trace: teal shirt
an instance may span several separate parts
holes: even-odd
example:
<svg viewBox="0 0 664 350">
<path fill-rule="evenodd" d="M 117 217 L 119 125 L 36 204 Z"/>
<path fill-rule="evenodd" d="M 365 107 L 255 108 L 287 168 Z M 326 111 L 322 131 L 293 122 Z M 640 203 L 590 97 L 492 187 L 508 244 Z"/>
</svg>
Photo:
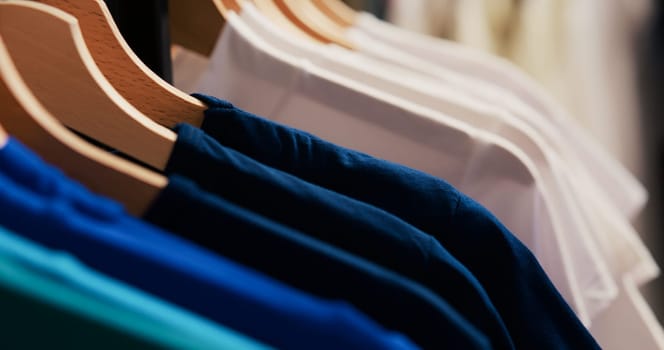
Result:
<svg viewBox="0 0 664 350">
<path fill-rule="evenodd" d="M 12 233 L 0 227 L 0 328 L 3 334 L 0 338 L 0 348 L 135 349 L 219 349 L 262 350 L 268 347 L 234 331 L 212 322 L 181 308 L 157 299 L 137 289 L 93 271 L 80 263 L 71 255 L 50 250 Z"/>
</svg>

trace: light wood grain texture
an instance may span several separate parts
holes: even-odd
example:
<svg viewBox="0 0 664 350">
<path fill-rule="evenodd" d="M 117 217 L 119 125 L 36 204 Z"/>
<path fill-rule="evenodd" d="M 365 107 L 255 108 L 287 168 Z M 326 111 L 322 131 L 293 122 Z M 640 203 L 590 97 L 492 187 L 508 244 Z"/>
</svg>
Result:
<svg viewBox="0 0 664 350">
<path fill-rule="evenodd" d="M 356 20 L 357 13 L 351 8 L 342 1 L 340 0 L 311 0 L 315 5 L 332 20 L 339 25 L 346 28 L 353 26 Z"/>
<path fill-rule="evenodd" d="M 137 216 L 142 215 L 167 183 L 167 178 L 98 149 L 82 140 L 63 127 L 40 103 L 24 83 L 14 65 L 0 36 L 0 122 L 7 132 L 29 147 L 46 161 L 57 166 L 70 177 L 80 182 L 94 192 L 114 199 L 123 204 L 128 212 Z"/>
<path fill-rule="evenodd" d="M 197 126 L 201 125 L 206 106 L 195 98 L 179 90 L 162 79 L 145 65 L 134 53 L 123 38 L 104 2 L 100 0 L 37 0 L 42 3 L 59 8 L 77 18 L 87 46 L 101 72 L 121 95 L 142 113 L 159 123 L 168 127 L 174 127 L 177 123 L 184 122 Z"/>
<path fill-rule="evenodd" d="M 323 40 L 309 34 L 290 21 L 282 11 L 278 7 L 273 0 L 251 0 L 253 1 L 244 0 L 244 2 L 250 2 L 267 18 L 274 24 L 285 30 L 287 34 L 293 37 L 293 40 L 312 40 L 318 42 L 324 42 Z"/>
<path fill-rule="evenodd" d="M 355 49 L 354 46 L 344 35 L 345 29 L 335 23 L 318 9 L 312 2 L 299 0 L 273 0 L 279 9 L 285 14 L 288 19 L 308 34 L 326 43 L 332 43 L 350 49 Z"/>
<path fill-rule="evenodd" d="M 227 12 L 233 11 L 237 13 L 241 11 L 242 3 L 248 0 L 202 0 L 198 1 L 180 0 L 169 0 L 170 24 L 171 36 L 173 43 L 206 56 L 210 56 L 225 24 Z M 252 0 L 254 4 L 261 13 L 278 25 L 299 38 L 315 40 L 319 42 L 329 43 L 330 41 L 318 33 L 301 27 L 293 22 L 277 5 L 274 0 Z"/>
<path fill-rule="evenodd" d="M 225 24 L 225 14 L 230 10 L 239 11 L 239 6 L 230 1 L 212 0 L 169 0 L 169 17 L 171 37 L 172 42 L 183 47 L 206 56 L 211 54 Z"/>
<path fill-rule="evenodd" d="M 67 126 L 158 169 L 164 169 L 174 146 L 176 135 L 170 130 L 158 124 L 140 112 L 122 97 L 107 80 L 96 65 L 86 45 L 75 18 L 56 8 L 39 3 L 23 1 L 0 2 L 0 31 L 9 53 L 27 86 L 47 110 Z"/>
</svg>

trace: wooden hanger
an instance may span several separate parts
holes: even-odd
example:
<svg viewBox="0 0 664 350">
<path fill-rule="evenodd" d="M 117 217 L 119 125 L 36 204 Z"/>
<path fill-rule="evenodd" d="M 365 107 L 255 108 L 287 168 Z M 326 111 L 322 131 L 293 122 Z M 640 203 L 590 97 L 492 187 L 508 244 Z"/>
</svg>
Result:
<svg viewBox="0 0 664 350">
<path fill-rule="evenodd" d="M 345 28 L 353 26 L 356 20 L 357 14 L 354 9 L 353 9 L 340 0 L 311 0 L 315 5 L 332 20 L 339 25 Z"/>
<path fill-rule="evenodd" d="M 338 25 L 331 20 L 325 15 L 310 1 L 294 0 L 272 0 L 288 19 L 308 34 L 326 43 L 333 43 L 346 48 L 354 50 L 354 46 L 344 35 L 345 28 Z"/>
<path fill-rule="evenodd" d="M 171 38 L 173 43 L 207 57 L 211 54 L 225 24 L 227 15 L 231 10 L 240 14 L 242 1 L 230 0 L 199 0 L 195 1 L 185 0 L 169 0 L 170 26 Z M 277 7 L 273 0 L 253 0 L 254 4 L 265 16 L 295 35 L 299 35 L 308 38 L 313 38 L 318 41 L 327 43 L 324 37 L 314 32 L 307 32 L 296 25 Z"/>
<path fill-rule="evenodd" d="M 76 17 L 84 37 L 87 46 L 95 62 L 106 78 L 121 95 L 142 113 L 159 123 L 168 127 L 174 127 L 177 123 L 184 122 L 197 126 L 201 125 L 206 107 L 201 101 L 177 89 L 162 79 L 143 63 L 135 54 L 123 38 L 110 13 L 104 2 L 100 0 L 37 0 L 39 2 L 56 7 Z"/>
<path fill-rule="evenodd" d="M 0 34 L 4 39 L 6 47 L 25 83 L 45 108 L 67 126 L 100 142 L 158 169 L 164 169 L 174 146 L 176 136 L 174 132 L 158 124 L 137 110 L 116 91 L 99 70 L 86 46 L 82 34 L 75 18 L 59 9 L 39 3 L 24 1 L 0 1 Z"/>
<path fill-rule="evenodd" d="M 240 11 L 240 4 L 233 0 L 169 0 L 169 14 L 171 38 L 173 43 L 205 56 L 210 56 L 219 37 L 226 21 L 226 14 L 230 11 Z"/>
<path fill-rule="evenodd" d="M 168 180 L 163 176 L 143 168 L 90 145 L 66 129 L 51 115 L 44 108 L 25 84 L 10 57 L 0 34 L 0 111 L 0 123 L 11 134 L 42 157 L 45 161 L 55 164 L 70 177 L 80 182 L 96 193 L 112 198 L 123 204 L 128 212 L 137 216 L 142 215 L 166 184 Z"/>
<path fill-rule="evenodd" d="M 311 40 L 319 42 L 326 42 L 323 38 L 312 35 L 304 31 L 290 20 L 278 7 L 273 0 L 244 0 L 244 2 L 250 2 L 266 17 L 271 20 L 272 23 L 287 31 L 289 35 L 293 35 L 300 39 Z"/>
</svg>

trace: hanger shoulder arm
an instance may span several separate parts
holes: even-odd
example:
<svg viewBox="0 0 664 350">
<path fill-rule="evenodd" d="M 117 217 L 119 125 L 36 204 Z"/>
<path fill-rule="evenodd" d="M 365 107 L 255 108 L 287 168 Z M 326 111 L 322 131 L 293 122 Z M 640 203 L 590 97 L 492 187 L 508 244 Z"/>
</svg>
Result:
<svg viewBox="0 0 664 350">
<path fill-rule="evenodd" d="M 172 127 L 179 122 L 185 122 L 195 125 L 202 123 L 203 115 L 206 106 L 198 100 L 176 88 L 162 79 L 146 66 L 136 55 L 123 38 L 105 4 L 100 0 L 79 1 L 73 0 L 39 0 L 39 2 L 58 8 L 76 17 L 82 32 L 86 44 L 95 62 L 106 78 L 120 94 L 141 112 L 159 123 L 168 127 Z"/>
<path fill-rule="evenodd" d="M 139 111 L 118 93 L 100 71 L 86 46 L 77 22 L 73 17 L 60 10 L 43 4 L 30 2 L 8 1 L 0 3 L 0 33 L 19 73 L 31 91 L 50 113 L 67 126 L 104 144 L 159 169 L 163 169 L 176 139 L 174 132 L 157 123 Z"/>
<path fill-rule="evenodd" d="M 112 198 L 123 204 L 128 212 L 138 216 L 144 213 L 167 183 L 167 179 L 163 176 L 96 148 L 82 140 L 62 126 L 39 102 L 25 84 L 9 55 L 0 35 L 0 105 L 2 109 L 0 116 L 0 124 L 10 133 L 42 157 L 45 161 L 55 164 L 73 179 L 77 180 L 96 193 Z"/>
</svg>

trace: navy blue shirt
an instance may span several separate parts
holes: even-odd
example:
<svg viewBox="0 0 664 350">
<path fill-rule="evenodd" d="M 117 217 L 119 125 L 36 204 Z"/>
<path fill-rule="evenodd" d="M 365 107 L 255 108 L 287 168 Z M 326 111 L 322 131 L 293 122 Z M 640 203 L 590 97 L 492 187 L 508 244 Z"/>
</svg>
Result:
<svg viewBox="0 0 664 350">
<path fill-rule="evenodd" d="M 498 221 L 488 210 L 441 179 L 413 169 L 332 144 L 308 133 L 281 125 L 233 107 L 230 103 L 212 97 L 196 94 L 209 108 L 201 128 L 223 145 L 234 149 L 265 164 L 289 173 L 307 181 L 373 205 L 393 214 L 434 237 L 455 257 L 468 268 L 484 287 L 501 316 L 517 348 L 544 349 L 598 348 L 598 345 L 554 287 L 531 252 Z"/>
<path fill-rule="evenodd" d="M 415 349 L 415 345 L 403 336 L 387 331 L 343 301 L 327 301 L 304 293 L 261 274 L 218 256 L 127 215 L 121 205 L 93 194 L 44 163 L 13 138 L 0 151 L 0 225 L 52 249 L 68 251 L 84 263 L 104 274 L 131 284 L 148 292 L 279 348 L 308 349 L 367 349 Z M 188 181 L 173 178 L 167 193 L 181 192 L 194 193 L 197 188 L 188 186 Z M 470 338 L 482 340 L 481 334 Z M 183 219 L 176 211 L 174 217 Z"/>
<path fill-rule="evenodd" d="M 432 237 L 418 230 L 395 216 L 373 206 L 304 181 L 292 175 L 264 165 L 232 149 L 224 147 L 199 129 L 184 124 L 177 127 L 178 138 L 165 172 L 187 176 L 203 188 L 228 200 L 278 222 L 294 228 L 387 268 L 422 284 L 440 296 L 489 337 L 494 349 L 513 349 L 512 344 L 507 331 L 485 292 L 474 277 Z"/>
<path fill-rule="evenodd" d="M 254 213 L 202 190 L 192 182 L 174 176 L 170 177 L 171 185 L 163 191 L 145 216 L 148 221 L 215 251 L 244 265 L 258 270 L 294 287 L 321 297 L 347 301 L 387 328 L 403 332 L 423 348 L 491 349 L 487 338 L 447 303 L 425 287 L 370 262 Z"/>
</svg>

